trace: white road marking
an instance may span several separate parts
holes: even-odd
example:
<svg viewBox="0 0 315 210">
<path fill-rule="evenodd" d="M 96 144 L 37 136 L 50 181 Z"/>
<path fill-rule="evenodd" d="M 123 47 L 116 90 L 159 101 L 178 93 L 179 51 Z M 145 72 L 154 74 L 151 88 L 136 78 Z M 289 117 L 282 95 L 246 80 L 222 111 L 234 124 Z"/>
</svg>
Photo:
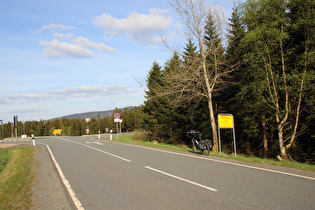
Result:
<svg viewBox="0 0 315 210">
<path fill-rule="evenodd" d="M 87 144 L 91 144 L 92 143 L 100 145 L 105 145 L 103 143 L 99 142 L 86 142 Z"/>
<path fill-rule="evenodd" d="M 47 144 L 46 146 L 49 152 L 55 166 L 56 167 L 60 177 L 61 177 L 62 181 L 71 197 L 71 198 L 73 201 L 78 210 L 84 210 L 84 207 L 83 209 L 82 205 L 79 200 L 76 196 L 76 195 L 72 189 L 70 184 L 68 180 L 65 177 L 59 165 L 50 149 L 50 148 Z"/>
<path fill-rule="evenodd" d="M 133 147 L 143 148 L 144 149 L 162 152 L 170 154 L 178 155 L 188 157 L 206 160 L 209 161 L 217 162 L 232 165 L 242 167 L 249 168 L 257 170 L 280 174 L 285 175 L 302 178 L 305 179 L 311 180 L 315 180 L 315 178 L 314 177 L 304 176 L 302 175 L 285 172 L 275 170 L 271 169 L 261 168 L 259 167 L 242 164 L 225 161 L 221 160 L 204 157 L 200 156 L 196 156 L 182 153 L 174 152 L 166 150 L 152 148 L 141 146 L 128 144 L 124 144 L 125 145 Z M 119 142 L 111 142 L 113 143 L 117 143 Z M 122 144 L 124 143 L 119 143 L 121 144 Z"/>
<path fill-rule="evenodd" d="M 73 143 L 86 147 L 88 147 L 89 148 L 100 152 L 114 157 L 127 162 L 131 162 L 132 161 L 125 158 L 121 157 L 111 153 L 103 151 L 103 150 L 96 148 L 83 144 L 77 142 L 62 138 L 60 138 L 60 139 Z"/>
<path fill-rule="evenodd" d="M 187 183 L 192 184 L 194 185 L 208 190 L 211 191 L 215 192 L 219 190 L 203 185 L 189 180 L 173 175 L 159 170 L 158 170 L 148 166 L 145 166 L 145 168 L 146 168 L 153 171 L 157 172 L 170 177 L 174 178 Z"/>
<path fill-rule="evenodd" d="M 315 178 L 314 177 L 310 177 L 297 174 L 290 173 L 286 172 L 278 171 L 270 169 L 263 168 L 247 165 L 235 163 L 219 160 L 211 159 L 211 161 L 212 161 L 228 164 L 242 167 L 254 169 L 264 171 L 280 174 L 285 175 L 297 177 L 311 180 L 315 180 Z"/>
</svg>

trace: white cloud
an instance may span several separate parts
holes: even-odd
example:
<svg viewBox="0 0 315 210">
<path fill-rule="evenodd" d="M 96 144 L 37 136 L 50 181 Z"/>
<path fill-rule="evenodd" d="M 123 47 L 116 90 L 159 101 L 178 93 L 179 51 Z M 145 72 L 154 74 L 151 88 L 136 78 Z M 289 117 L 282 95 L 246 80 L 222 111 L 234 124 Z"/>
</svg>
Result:
<svg viewBox="0 0 315 210">
<path fill-rule="evenodd" d="M 116 35 L 119 33 L 117 32 L 106 32 L 105 35 L 104 39 L 109 41 L 110 40 Z"/>
<path fill-rule="evenodd" d="M 74 44 L 81 46 L 87 47 L 95 49 L 102 51 L 111 53 L 115 51 L 115 49 L 108 46 L 103 43 L 95 43 L 81 36 L 79 37 L 78 37 L 74 40 Z"/>
<path fill-rule="evenodd" d="M 55 31 L 59 29 L 62 30 L 72 29 L 76 29 L 76 27 L 70 26 L 66 26 L 62 24 L 52 24 L 48 25 L 45 25 L 43 26 L 39 29 L 34 32 L 39 33 L 45 30 L 50 30 Z"/>
<path fill-rule="evenodd" d="M 66 33 L 68 34 L 60 33 L 56 33 L 58 32 L 54 33 L 54 37 L 64 40 L 70 40 L 72 38 L 74 34 L 72 33 Z"/>
<path fill-rule="evenodd" d="M 46 94 L 44 93 L 40 93 L 41 92 L 37 93 L 22 93 L 8 94 L 4 96 L 7 99 L 11 100 L 26 99 L 36 100 L 37 99 L 47 99 L 50 97 Z"/>
<path fill-rule="evenodd" d="M 47 46 L 43 51 L 42 56 L 49 58 L 63 58 L 67 57 L 80 58 L 88 58 L 95 57 L 91 49 L 93 49 L 105 52 L 112 53 L 116 50 L 110 47 L 103 43 L 96 43 L 89 40 L 81 36 L 74 38 L 76 39 L 71 38 L 75 35 L 72 33 L 64 33 L 54 32 L 53 34 L 56 39 L 52 41 L 40 41 L 39 44 L 43 46 Z M 60 30 L 76 29 L 76 27 L 70 26 L 66 26 L 62 24 L 51 24 L 49 25 L 43 25 L 40 29 L 36 30 L 37 33 L 47 30 L 53 31 Z M 59 41 L 59 39 L 64 41 Z"/>
<path fill-rule="evenodd" d="M 106 95 L 121 94 L 121 93 L 135 91 L 134 89 L 130 89 L 128 85 L 93 85 L 91 86 L 79 86 L 69 87 L 59 90 L 55 90 L 47 91 L 47 93 L 54 95 L 59 95 L 65 96 L 78 97 Z"/>
<path fill-rule="evenodd" d="M 94 56 L 91 50 L 82 47 L 74 44 L 70 44 L 65 42 L 60 42 L 60 41 L 56 39 L 50 42 L 46 41 L 41 41 L 40 44 L 44 46 L 50 46 L 46 48 L 45 48 L 42 54 L 44 57 L 53 58 L 73 57 L 78 58 L 89 58 Z"/>
<path fill-rule="evenodd" d="M 102 96 L 117 95 L 130 92 L 139 91 L 136 89 L 132 89 L 127 85 L 94 85 L 90 86 L 79 86 L 67 87 L 63 89 L 57 90 L 49 90 L 40 92 L 30 93 L 17 93 L 4 95 L 4 99 L 9 100 L 37 100 L 35 101 L 42 100 L 62 100 L 67 99 L 71 97 L 87 97 Z"/>
<path fill-rule="evenodd" d="M 47 46 L 44 50 L 42 54 L 44 57 L 51 58 L 63 58 L 67 57 L 80 58 L 89 58 L 94 57 L 94 56 L 93 52 L 89 49 L 93 49 L 109 53 L 111 53 L 115 52 L 115 49 L 108 46 L 103 43 L 96 43 L 89 40 L 81 36 L 74 38 L 76 39 L 71 39 L 73 35 L 72 33 L 65 34 L 63 33 L 54 33 L 54 36 L 61 39 L 66 40 L 73 43 L 63 42 L 62 42 L 57 39 L 52 40 L 54 41 L 40 41 L 39 44 L 43 46 Z"/>
<path fill-rule="evenodd" d="M 0 104 L 6 104 L 6 101 L 4 99 L 0 98 Z"/>
<path fill-rule="evenodd" d="M 173 19 L 169 16 L 165 15 L 166 10 L 150 9 L 150 14 L 140 14 L 136 12 L 132 12 L 128 17 L 121 19 L 116 18 L 110 15 L 105 13 L 99 16 L 94 18 L 93 23 L 98 26 L 105 28 L 113 32 L 117 32 L 126 34 L 130 39 L 138 42 L 155 43 L 161 41 L 160 35 L 166 33 L 167 29 L 171 26 Z"/>
</svg>

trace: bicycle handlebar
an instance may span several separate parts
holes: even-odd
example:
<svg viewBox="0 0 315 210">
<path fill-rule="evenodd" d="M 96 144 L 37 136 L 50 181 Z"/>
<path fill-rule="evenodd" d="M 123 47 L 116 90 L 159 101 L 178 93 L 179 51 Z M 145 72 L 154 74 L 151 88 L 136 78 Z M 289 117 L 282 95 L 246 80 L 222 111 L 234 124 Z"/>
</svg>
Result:
<svg viewBox="0 0 315 210">
<path fill-rule="evenodd" d="M 191 130 L 186 133 L 188 134 L 200 134 L 200 132 L 195 130 Z"/>
</svg>

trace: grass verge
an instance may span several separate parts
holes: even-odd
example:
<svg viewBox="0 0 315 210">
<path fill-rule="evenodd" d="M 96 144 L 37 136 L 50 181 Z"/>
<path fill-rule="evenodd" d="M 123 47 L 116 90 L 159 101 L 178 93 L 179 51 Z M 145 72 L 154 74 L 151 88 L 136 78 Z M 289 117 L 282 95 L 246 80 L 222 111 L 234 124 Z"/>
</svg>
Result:
<svg viewBox="0 0 315 210">
<path fill-rule="evenodd" d="M 31 172 L 32 158 L 33 160 L 32 151 L 32 147 L 18 147 L 20 148 L 4 149 L 0 149 L 0 156 L 1 166 L 3 169 L 0 173 L 0 205 L 1 209 L 29 209 L 32 203 L 31 196 L 31 190 L 33 179 L 34 178 Z M 8 161 L 2 161 L 6 159 Z M 2 163 L 6 163 L 3 166 Z"/>
<path fill-rule="evenodd" d="M 305 164 L 307 163 L 301 163 L 290 161 L 279 161 L 275 160 L 256 157 L 247 157 L 241 155 L 237 155 L 237 157 L 228 154 L 215 152 L 211 151 L 210 156 L 220 157 L 224 158 L 233 159 L 241 161 L 266 164 L 290 168 L 295 168 L 304 170 L 313 171 L 315 172 L 315 165 Z M 134 133 L 136 134 L 126 135 L 119 135 L 119 139 L 113 138 L 113 141 L 123 142 L 127 143 L 140 145 L 152 147 L 156 148 L 167 149 L 176 151 L 180 151 L 189 153 L 193 153 L 192 152 L 191 148 L 190 148 L 185 145 L 172 145 L 154 142 L 155 141 L 146 141 L 136 140 L 140 133 Z"/>
<path fill-rule="evenodd" d="M 8 154 L 7 150 L 0 148 L 0 173 L 2 172 L 7 163 L 8 159 Z"/>
<path fill-rule="evenodd" d="M 304 163 L 300 163 L 292 161 L 281 161 L 270 159 L 263 158 L 257 157 L 250 157 L 241 155 L 237 155 L 237 157 L 236 158 L 234 154 L 231 155 L 223 153 L 219 154 L 221 153 L 211 151 L 210 154 L 212 156 L 220 157 L 242 161 L 249 162 L 266 164 L 283 167 L 300 169 L 304 170 L 313 171 L 315 172 L 315 165 L 312 165 Z"/>
<path fill-rule="evenodd" d="M 113 138 L 114 141 L 123 142 L 127 143 L 140 145 L 152 147 L 156 148 L 167 149 L 176 151 L 191 152 L 191 149 L 184 145 L 172 145 L 163 143 L 159 143 L 155 141 L 144 141 L 134 140 L 134 135 L 132 134 L 130 135 L 120 135 L 118 141 L 117 138 Z M 137 133 L 136 135 L 138 135 Z"/>
</svg>

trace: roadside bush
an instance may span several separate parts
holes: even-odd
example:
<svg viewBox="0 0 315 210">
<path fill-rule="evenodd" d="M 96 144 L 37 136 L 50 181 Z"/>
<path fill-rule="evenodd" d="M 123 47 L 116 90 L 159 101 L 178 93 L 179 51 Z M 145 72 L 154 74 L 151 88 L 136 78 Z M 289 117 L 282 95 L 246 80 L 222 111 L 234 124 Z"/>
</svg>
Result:
<svg viewBox="0 0 315 210">
<path fill-rule="evenodd" d="M 132 140 L 137 141 L 148 141 L 149 139 L 147 133 L 143 130 L 138 130 L 136 131 L 135 131 L 131 137 Z"/>
</svg>

